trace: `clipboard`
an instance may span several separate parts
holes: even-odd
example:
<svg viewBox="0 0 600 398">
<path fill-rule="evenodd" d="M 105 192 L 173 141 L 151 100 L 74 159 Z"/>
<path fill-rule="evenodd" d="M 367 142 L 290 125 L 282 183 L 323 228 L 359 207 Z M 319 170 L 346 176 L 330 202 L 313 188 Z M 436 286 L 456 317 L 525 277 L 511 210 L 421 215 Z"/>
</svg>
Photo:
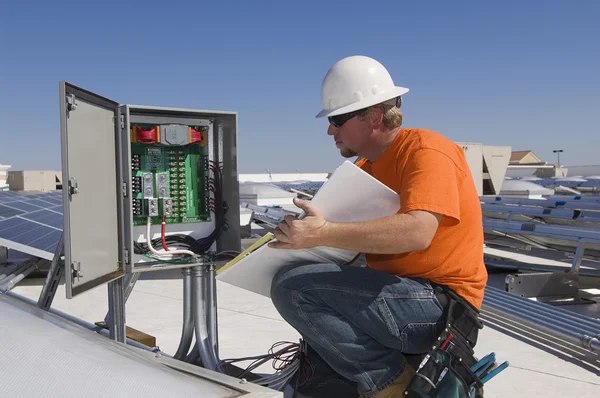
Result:
<svg viewBox="0 0 600 398">
<path fill-rule="evenodd" d="M 311 202 L 323 215 L 327 221 L 336 223 L 368 221 L 396 214 L 400 208 L 400 199 L 397 193 L 373 177 L 350 161 L 344 161 L 316 193 Z M 254 245 L 253 251 L 249 248 L 217 272 L 217 280 L 269 297 L 272 278 L 281 268 L 294 265 L 298 266 L 319 263 L 328 263 L 347 264 L 353 261 L 360 253 L 343 249 L 321 246 L 305 249 L 277 249 L 268 247 L 267 243 L 274 239 L 272 235 L 262 239 Z M 304 217 L 304 211 L 298 217 Z"/>
</svg>

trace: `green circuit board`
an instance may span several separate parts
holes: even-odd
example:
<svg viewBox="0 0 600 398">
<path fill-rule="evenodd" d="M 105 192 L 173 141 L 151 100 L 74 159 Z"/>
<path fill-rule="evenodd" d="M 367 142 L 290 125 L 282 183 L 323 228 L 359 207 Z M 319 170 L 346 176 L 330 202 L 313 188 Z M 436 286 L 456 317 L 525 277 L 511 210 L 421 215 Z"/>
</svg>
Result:
<svg viewBox="0 0 600 398">
<path fill-rule="evenodd" d="M 178 146 L 169 146 L 131 142 L 132 164 L 132 185 L 133 217 L 134 225 L 146 225 L 148 216 L 151 216 L 152 224 L 160 224 L 164 215 L 166 224 L 196 223 L 210 220 L 209 189 L 208 146 L 196 143 Z"/>
</svg>

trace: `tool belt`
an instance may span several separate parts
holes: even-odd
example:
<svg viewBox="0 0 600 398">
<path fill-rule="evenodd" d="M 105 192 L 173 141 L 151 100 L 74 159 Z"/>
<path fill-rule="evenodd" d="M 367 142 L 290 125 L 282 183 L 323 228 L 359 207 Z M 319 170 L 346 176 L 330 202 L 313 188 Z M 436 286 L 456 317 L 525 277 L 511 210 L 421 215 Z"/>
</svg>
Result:
<svg viewBox="0 0 600 398">
<path fill-rule="evenodd" d="M 405 391 L 405 396 L 411 398 L 478 398 L 483 397 L 483 382 L 473 369 L 479 361 L 474 357 L 473 349 L 476 344 L 479 331 L 483 326 L 482 322 L 478 319 L 479 311 L 463 298 L 444 285 L 434 285 L 436 296 L 446 311 L 446 327 L 439 337 L 436 343 L 423 360 L 416 371 L 415 376 Z"/>
</svg>

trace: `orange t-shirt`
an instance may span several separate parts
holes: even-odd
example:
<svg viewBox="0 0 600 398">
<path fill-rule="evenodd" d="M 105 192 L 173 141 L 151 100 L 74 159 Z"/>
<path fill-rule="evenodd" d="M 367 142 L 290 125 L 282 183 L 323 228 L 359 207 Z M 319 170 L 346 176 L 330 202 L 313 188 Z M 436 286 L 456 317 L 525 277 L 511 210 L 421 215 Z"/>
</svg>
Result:
<svg viewBox="0 0 600 398">
<path fill-rule="evenodd" d="M 488 275 L 483 260 L 483 232 L 481 206 L 474 182 L 462 149 L 450 140 L 435 132 L 423 129 L 411 129 L 403 128 L 383 155 L 373 163 L 361 158 L 356 164 L 400 195 L 400 214 L 413 210 L 423 210 L 438 213 L 443 215 L 436 233 L 428 249 L 400 254 L 365 254 L 369 267 L 400 276 L 425 278 L 439 284 L 448 286 L 479 309 L 482 303 Z"/>
</svg>

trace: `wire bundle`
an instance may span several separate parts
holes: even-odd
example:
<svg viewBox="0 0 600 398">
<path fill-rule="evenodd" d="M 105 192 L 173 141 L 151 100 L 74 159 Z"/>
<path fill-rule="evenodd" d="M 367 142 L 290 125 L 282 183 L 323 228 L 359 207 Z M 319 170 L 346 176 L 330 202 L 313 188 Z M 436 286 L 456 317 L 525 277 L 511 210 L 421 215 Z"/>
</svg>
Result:
<svg viewBox="0 0 600 398">
<path fill-rule="evenodd" d="M 274 344 L 269 350 L 267 354 L 256 356 L 231 359 L 222 360 L 220 364 L 232 364 L 236 362 L 253 361 L 239 375 L 232 375 L 235 377 L 242 378 L 263 364 L 271 360 L 273 369 L 276 371 L 274 374 L 262 376 L 252 382 L 256 384 L 267 386 L 273 389 L 282 390 L 292 381 L 293 377 L 297 374 L 298 376 L 294 384 L 296 388 L 306 383 L 314 377 L 314 370 L 312 366 L 301 351 L 300 344 L 282 341 Z M 276 351 L 276 347 L 284 346 Z"/>
</svg>

